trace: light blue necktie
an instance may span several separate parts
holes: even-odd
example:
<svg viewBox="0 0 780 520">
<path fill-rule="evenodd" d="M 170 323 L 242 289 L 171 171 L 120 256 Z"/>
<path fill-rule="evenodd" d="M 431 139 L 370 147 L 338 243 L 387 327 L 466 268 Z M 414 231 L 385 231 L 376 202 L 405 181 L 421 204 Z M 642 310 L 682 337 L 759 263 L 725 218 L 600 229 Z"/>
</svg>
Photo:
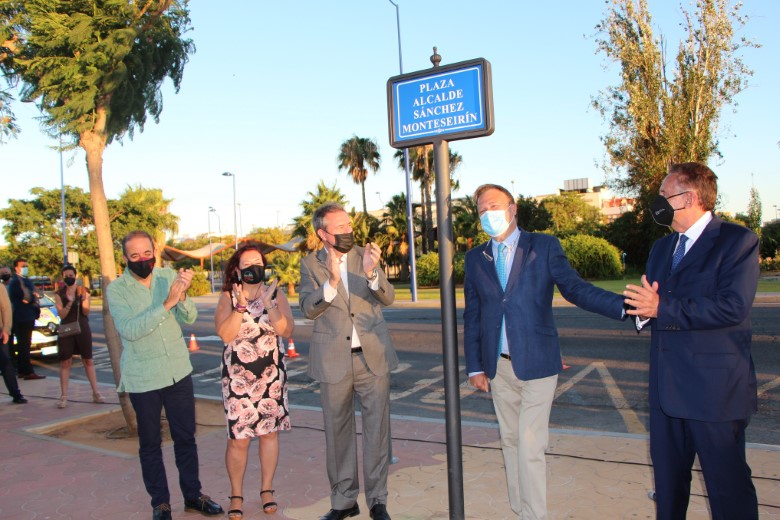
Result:
<svg viewBox="0 0 780 520">
<path fill-rule="evenodd" d="M 508 276 L 506 263 L 508 254 L 508 247 L 503 243 L 499 243 L 498 249 L 499 255 L 496 264 L 497 275 L 501 284 L 503 290 L 506 288 Z"/>
<path fill-rule="evenodd" d="M 498 257 L 496 263 L 497 276 L 498 276 L 502 289 L 506 289 L 507 281 L 508 277 L 507 268 L 508 246 L 501 242 L 498 247 Z M 499 355 L 503 350 L 503 346 L 507 344 L 505 332 L 505 319 L 502 318 L 502 323 L 498 349 Z"/>
<path fill-rule="evenodd" d="M 688 238 L 685 234 L 680 234 L 678 243 L 673 255 L 671 269 L 673 272 L 677 266 L 685 255 L 685 244 Z"/>
</svg>

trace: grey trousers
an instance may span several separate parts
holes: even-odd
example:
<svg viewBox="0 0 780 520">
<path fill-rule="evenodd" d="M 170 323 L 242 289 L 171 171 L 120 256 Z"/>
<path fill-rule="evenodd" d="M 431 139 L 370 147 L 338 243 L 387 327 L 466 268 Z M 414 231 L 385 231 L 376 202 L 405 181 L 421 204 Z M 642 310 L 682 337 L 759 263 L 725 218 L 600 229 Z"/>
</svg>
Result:
<svg viewBox="0 0 780 520">
<path fill-rule="evenodd" d="M 389 389 L 390 373 L 380 376 L 371 373 L 362 354 L 352 354 L 353 370 L 341 381 L 334 384 L 320 383 L 321 401 L 325 425 L 327 472 L 331 488 L 331 507 L 335 509 L 346 509 L 355 505 L 359 492 L 356 421 L 355 414 L 355 397 L 359 400 L 362 418 L 363 471 L 366 501 L 369 508 L 379 503 L 385 504 L 387 499 L 387 485 L 389 454 Z"/>
</svg>

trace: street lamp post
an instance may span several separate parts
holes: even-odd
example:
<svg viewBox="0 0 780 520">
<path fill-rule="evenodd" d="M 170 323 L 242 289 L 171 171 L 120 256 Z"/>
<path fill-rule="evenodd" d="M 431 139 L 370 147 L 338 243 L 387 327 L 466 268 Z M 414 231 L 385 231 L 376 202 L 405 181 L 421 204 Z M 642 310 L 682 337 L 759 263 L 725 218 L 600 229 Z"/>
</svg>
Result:
<svg viewBox="0 0 780 520">
<path fill-rule="evenodd" d="M 235 245 L 236 251 L 238 248 L 238 235 L 237 218 L 236 195 L 236 186 L 235 181 L 236 177 L 234 173 L 228 172 L 221 173 L 223 176 L 232 177 L 233 185 L 233 205 L 234 223 Z"/>
<path fill-rule="evenodd" d="M 773 207 L 775 211 L 775 220 L 778 220 L 778 205 L 773 205 Z"/>
<path fill-rule="evenodd" d="M 408 148 L 403 148 L 405 176 L 407 205 L 407 220 L 409 251 L 410 277 L 410 289 L 412 302 L 417 302 L 417 289 L 416 266 L 414 231 L 414 224 L 412 210 L 412 190 L 409 163 Z M 392 0 L 388 0 L 395 8 L 396 12 L 399 65 L 400 74 L 403 74 L 402 54 L 400 24 L 399 5 Z"/>
<path fill-rule="evenodd" d="M 210 213 L 215 209 L 209 206 L 209 210 L 207 214 L 208 224 L 208 235 L 209 245 L 210 267 L 210 271 L 211 291 L 212 295 L 215 291 L 214 280 L 213 250 L 212 245 L 212 241 L 210 223 Z"/>
<path fill-rule="evenodd" d="M 220 244 L 221 245 L 222 245 L 221 241 L 222 237 L 221 230 L 221 219 L 219 215 L 213 207 L 209 207 L 209 211 L 214 213 L 218 220 L 218 233 Z M 223 270 L 222 259 L 222 254 L 220 251 L 220 268 L 222 272 Z"/>
</svg>

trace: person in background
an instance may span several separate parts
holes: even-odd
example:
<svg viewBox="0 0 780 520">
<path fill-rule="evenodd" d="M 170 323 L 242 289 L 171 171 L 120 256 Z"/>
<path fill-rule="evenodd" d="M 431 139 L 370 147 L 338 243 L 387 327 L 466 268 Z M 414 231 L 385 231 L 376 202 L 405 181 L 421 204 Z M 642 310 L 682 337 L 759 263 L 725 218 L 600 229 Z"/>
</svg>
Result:
<svg viewBox="0 0 780 520">
<path fill-rule="evenodd" d="M 6 266 L 0 266 L 0 282 L 2 285 L 7 287 L 8 283 L 9 283 L 12 276 L 11 270 Z"/>
<path fill-rule="evenodd" d="M 18 375 L 26 380 L 42 379 L 47 376 L 35 373 L 30 358 L 32 334 L 35 324 L 41 312 L 34 284 L 28 279 L 29 271 L 28 262 L 23 258 L 16 258 L 13 264 L 15 273 L 9 280 L 7 288 L 13 311 L 13 322 L 12 333 L 15 339 L 15 347 L 11 342 L 12 358 L 15 362 Z"/>
<path fill-rule="evenodd" d="M 185 509 L 194 510 L 207 515 L 222 515 L 222 507 L 201 491 L 198 456 L 195 435 L 195 403 L 189 353 L 182 334 L 180 323 L 193 324 L 197 317 L 197 309 L 185 293 L 192 283 L 192 270 L 155 268 L 155 249 L 152 237 L 145 231 L 131 231 L 122 240 L 123 259 L 128 267 L 123 275 L 108 285 L 106 292 L 111 313 L 124 348 L 120 362 L 121 376 L 118 392 L 127 392 L 136 414 L 139 440 L 139 455 L 144 483 L 153 507 L 153 520 L 171 520 L 170 495 L 162 453 L 161 418 L 164 408 L 174 446 L 174 452 Z"/>
<path fill-rule="evenodd" d="M 651 209 L 651 215 L 659 225 L 671 227 L 675 232 L 656 241 L 651 249 L 641 286 L 627 285 L 625 302 L 634 307 L 627 312 L 637 317 L 640 330 L 649 322 L 651 330 L 649 385 L 650 451 L 654 476 L 657 519 L 662 520 L 686 519 L 694 460 L 698 455 L 713 520 L 755 520 L 759 518 L 757 495 L 746 456 L 745 432 L 751 417 L 757 410 L 757 380 L 751 352 L 752 333 L 751 312 L 759 277 L 759 238 L 745 226 L 725 222 L 713 214 L 717 196 L 717 177 L 707 165 L 690 162 L 671 165 Z"/>
<path fill-rule="evenodd" d="M 5 385 L 12 398 L 13 404 L 24 404 L 28 402 L 23 396 L 20 391 L 17 380 L 17 374 L 9 355 L 9 342 L 12 326 L 12 310 L 10 301 L 4 284 L 0 284 L 0 367 Z M 10 280 L 10 271 L 8 274 Z"/>
<path fill-rule="evenodd" d="M 224 276 L 224 283 L 215 314 L 215 328 L 225 344 L 222 367 L 222 391 L 227 423 L 228 437 L 225 460 L 231 487 L 229 518 L 235 520 L 243 518 L 243 482 L 248 459 L 249 444 L 252 438 L 259 438 L 258 448 L 261 471 L 261 491 L 262 509 L 267 515 L 276 512 L 278 506 L 274 499 L 273 480 L 279 457 L 279 431 L 291 429 L 287 396 L 287 375 L 284 359 L 283 338 L 292 336 L 294 321 L 289 304 L 283 293 L 277 291 L 277 279 L 267 286 L 265 282 L 266 258 L 256 245 L 243 245 L 231 256 L 226 265 Z"/>
<path fill-rule="evenodd" d="M 363 473 L 366 500 L 371 520 L 390 520 L 386 506 L 389 454 L 390 406 L 389 391 L 390 373 L 399 362 L 380 308 L 392 304 L 395 290 L 379 267 L 380 249 L 376 244 L 369 243 L 364 247 L 355 246 L 351 219 L 341 205 L 328 202 L 314 211 L 311 224 L 325 247 L 301 260 L 300 305 L 305 317 L 315 321 L 309 353 L 308 375 L 320 383 L 320 393 L 325 426 L 327 472 L 331 489 L 331 509 L 319 520 L 339 520 L 360 514 L 357 498 L 359 493 L 358 464 L 356 441 L 355 398 L 359 399 L 362 418 Z"/>
<path fill-rule="evenodd" d="M 98 390 L 95 369 L 92 357 L 92 336 L 88 318 L 90 311 L 90 292 L 82 286 L 76 285 L 76 268 L 71 265 L 66 265 L 61 270 L 63 281 L 63 286 L 55 292 L 55 304 L 62 323 L 72 323 L 78 321 L 81 330 L 79 334 L 67 337 L 58 337 L 58 352 L 60 364 L 60 376 L 61 396 L 57 404 L 58 408 L 65 408 L 67 404 L 69 379 L 73 355 L 79 355 L 83 363 L 87 378 L 91 386 L 94 403 L 101 403 L 105 402 Z"/>
<path fill-rule="evenodd" d="M 474 195 L 483 229 L 492 239 L 470 250 L 465 259 L 464 351 L 470 384 L 479 390 L 491 393 L 497 417 L 511 509 L 523 520 L 541 520 L 547 518 L 545 450 L 549 440 L 549 419 L 559 373 L 562 369 L 561 353 L 552 307 L 554 287 L 558 288 L 565 299 L 583 309 L 619 320 L 625 318 L 623 296 L 596 287 L 582 279 L 570 265 L 558 239 L 549 235 L 521 230 L 517 222 L 517 206 L 510 192 L 500 185 L 486 184 L 477 188 Z"/>
</svg>

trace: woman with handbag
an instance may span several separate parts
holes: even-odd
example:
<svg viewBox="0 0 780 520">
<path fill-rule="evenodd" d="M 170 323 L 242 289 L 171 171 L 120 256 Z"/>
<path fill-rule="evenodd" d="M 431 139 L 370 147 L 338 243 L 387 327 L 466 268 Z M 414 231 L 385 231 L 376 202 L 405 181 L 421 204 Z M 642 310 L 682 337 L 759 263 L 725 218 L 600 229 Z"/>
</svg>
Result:
<svg viewBox="0 0 780 520">
<path fill-rule="evenodd" d="M 93 393 L 93 402 L 103 404 L 104 400 L 98 390 L 95 369 L 92 357 L 92 337 L 88 317 L 90 310 L 90 293 L 85 287 L 76 285 L 76 271 L 74 266 L 66 265 L 61 269 L 64 285 L 55 294 L 55 303 L 61 322 L 58 334 L 58 348 L 60 364 L 60 374 L 61 396 L 57 404 L 57 408 L 65 408 L 67 404 L 68 387 L 73 355 L 80 355 Z"/>
</svg>

